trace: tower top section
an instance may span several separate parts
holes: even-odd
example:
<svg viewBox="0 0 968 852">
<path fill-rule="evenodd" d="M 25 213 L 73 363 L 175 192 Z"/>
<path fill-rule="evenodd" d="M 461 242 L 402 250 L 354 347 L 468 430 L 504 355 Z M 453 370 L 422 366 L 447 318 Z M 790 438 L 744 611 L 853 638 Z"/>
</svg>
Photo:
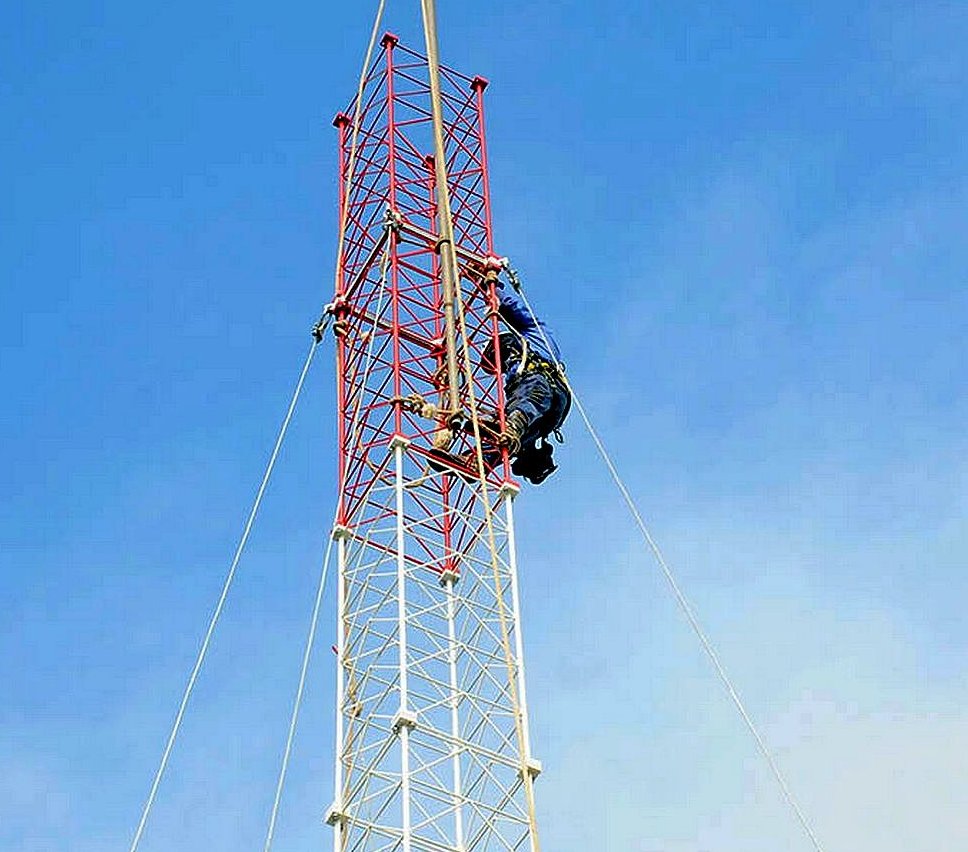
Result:
<svg viewBox="0 0 968 852">
<path fill-rule="evenodd" d="M 474 449 L 470 430 L 460 428 L 470 412 L 463 351 L 458 381 L 448 379 L 446 365 L 447 296 L 441 280 L 441 232 L 438 209 L 429 69 L 426 57 L 402 44 L 394 34 L 386 33 L 380 51 L 366 71 L 360 99 L 354 98 L 334 119 L 339 141 L 340 211 L 345 211 L 342 259 L 333 303 L 342 344 L 339 369 L 341 386 L 340 439 L 345 523 L 349 521 L 372 474 L 370 452 L 400 437 L 408 441 L 408 457 L 425 462 L 450 433 L 446 448 L 457 457 Z M 499 364 L 485 354 L 496 350 L 499 331 L 494 280 L 483 281 L 487 259 L 494 253 L 484 120 L 484 92 L 488 81 L 440 66 L 444 146 L 458 275 L 454 296 L 464 320 L 475 398 L 486 417 L 503 427 L 503 392 Z M 487 474 L 496 489 L 510 477 L 505 451 L 502 458 Z"/>
</svg>

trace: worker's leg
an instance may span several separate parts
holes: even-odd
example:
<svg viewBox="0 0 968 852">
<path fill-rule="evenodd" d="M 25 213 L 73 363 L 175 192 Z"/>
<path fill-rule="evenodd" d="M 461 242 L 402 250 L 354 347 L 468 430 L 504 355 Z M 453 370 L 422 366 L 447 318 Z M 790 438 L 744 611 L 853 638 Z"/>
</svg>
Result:
<svg viewBox="0 0 968 852">
<path fill-rule="evenodd" d="M 538 441 L 533 439 L 522 443 L 520 451 L 512 464 L 512 472 L 536 485 L 541 483 L 557 469 L 553 456 L 553 447 L 546 436 L 561 425 L 570 407 L 570 395 L 563 382 L 552 381 L 549 385 L 551 394 L 550 402 L 547 411 L 535 424 L 535 428 L 545 439 Z"/>
<path fill-rule="evenodd" d="M 569 413 L 571 405 L 571 394 L 564 382 L 554 381 L 551 385 L 551 400 L 549 404 L 545 422 L 540 424 L 544 432 L 549 434 L 561 426 Z"/>
<path fill-rule="evenodd" d="M 505 416 L 506 429 L 514 432 L 519 444 L 535 440 L 540 436 L 539 421 L 548 413 L 553 401 L 553 392 L 546 377 L 538 373 L 527 373 L 512 379 L 506 387 Z"/>
</svg>

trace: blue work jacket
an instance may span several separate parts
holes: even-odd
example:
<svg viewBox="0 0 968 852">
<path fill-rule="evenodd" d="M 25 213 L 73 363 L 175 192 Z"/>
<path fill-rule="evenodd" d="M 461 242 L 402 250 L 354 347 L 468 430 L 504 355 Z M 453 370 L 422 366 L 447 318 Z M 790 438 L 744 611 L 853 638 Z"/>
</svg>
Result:
<svg viewBox="0 0 968 852">
<path fill-rule="evenodd" d="M 512 287 L 506 285 L 498 291 L 500 303 L 499 311 L 503 319 L 514 329 L 526 339 L 530 352 L 553 364 L 561 361 L 560 351 L 552 333 L 544 321 L 537 317 L 533 316 L 520 296 Z"/>
</svg>

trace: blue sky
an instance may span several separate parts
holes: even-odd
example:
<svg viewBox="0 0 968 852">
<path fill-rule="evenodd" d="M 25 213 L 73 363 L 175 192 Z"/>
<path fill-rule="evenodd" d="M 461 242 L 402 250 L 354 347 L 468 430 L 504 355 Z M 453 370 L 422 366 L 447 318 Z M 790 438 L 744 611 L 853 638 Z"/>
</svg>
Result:
<svg viewBox="0 0 968 852">
<path fill-rule="evenodd" d="M 522 270 L 532 297 L 558 331 L 573 379 L 828 849 L 931 852 L 967 847 L 968 717 L 966 354 L 968 234 L 968 7 L 954 3 L 561 2 L 441 4 L 444 59 L 490 80 L 488 115 L 497 244 Z M 1 164 L 0 303 L 0 848 L 33 852 L 126 849 L 182 687 L 332 275 L 335 234 L 335 137 L 328 121 L 352 91 L 371 20 L 371 4 L 172 3 L 156 8 L 121 2 L 11 3 L 0 11 Z M 519 500 L 519 533 L 534 748 L 546 766 L 537 793 L 546 848 L 561 852 L 772 852 L 807 848 L 574 419 L 557 476 Z M 333 373 L 326 350 L 317 362 L 141 849 L 233 850 L 261 844 L 333 496 Z M 332 660 L 318 654 L 275 848 L 302 852 L 330 842 L 319 818 L 331 798 Z M 417 5 L 390 1 L 388 27 L 419 46 Z"/>
</svg>

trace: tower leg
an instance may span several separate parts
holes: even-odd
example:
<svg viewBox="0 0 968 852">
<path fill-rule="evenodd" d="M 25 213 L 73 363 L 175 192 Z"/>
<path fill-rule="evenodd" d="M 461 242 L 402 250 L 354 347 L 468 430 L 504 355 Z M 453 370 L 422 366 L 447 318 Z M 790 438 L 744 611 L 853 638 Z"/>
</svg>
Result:
<svg viewBox="0 0 968 852">
<path fill-rule="evenodd" d="M 444 580 L 447 597 L 448 645 L 448 663 L 450 683 L 451 723 L 451 735 L 453 739 L 452 771 L 453 781 L 453 796 L 456 844 L 458 849 L 464 850 L 460 756 L 461 758 L 459 713 L 460 699 L 457 670 L 458 649 L 455 626 L 455 584 L 456 578 L 452 570 Z"/>
<path fill-rule="evenodd" d="M 408 669 L 406 591 L 406 539 L 404 505 L 404 452 L 409 442 L 400 436 L 395 436 L 391 442 L 394 455 L 395 475 L 396 521 L 397 608 L 398 616 L 397 633 L 399 657 L 398 685 L 400 704 L 400 709 L 393 725 L 394 730 L 400 741 L 401 799 L 402 817 L 402 852 L 411 852 L 411 789 L 410 766 L 410 733 L 413 723 L 408 701 Z"/>
</svg>

